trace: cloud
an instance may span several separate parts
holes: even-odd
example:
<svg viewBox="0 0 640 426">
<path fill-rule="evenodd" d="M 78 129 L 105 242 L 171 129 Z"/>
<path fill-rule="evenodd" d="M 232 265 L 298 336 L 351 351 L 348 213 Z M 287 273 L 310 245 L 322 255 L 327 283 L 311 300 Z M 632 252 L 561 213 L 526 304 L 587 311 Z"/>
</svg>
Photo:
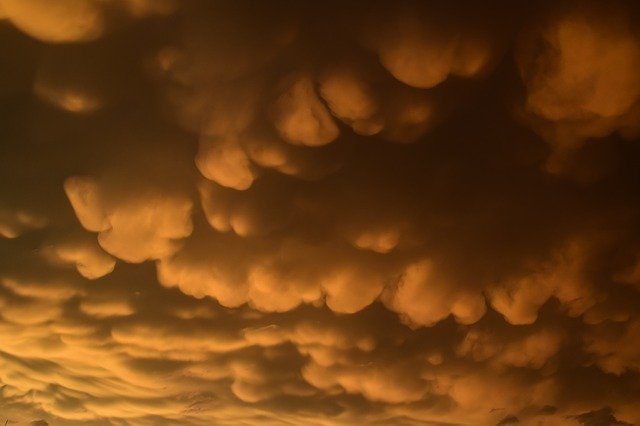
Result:
<svg viewBox="0 0 640 426">
<path fill-rule="evenodd" d="M 296 145 L 321 146 L 331 142 L 339 136 L 339 130 L 328 111 L 320 101 L 314 89 L 312 80 L 307 76 L 301 75 L 289 77 L 285 82 L 283 93 L 278 96 L 272 107 L 271 115 L 274 126 L 280 135 L 288 142 Z"/>
<path fill-rule="evenodd" d="M 3 0 L 2 6 L 8 18 L 21 30 L 38 39 L 49 42 L 85 42 L 94 40 L 104 33 L 106 25 L 106 17 L 99 2 L 93 1 L 78 3 L 71 1 L 62 1 L 52 7 L 46 1 L 33 0 L 23 1 Z"/>
<path fill-rule="evenodd" d="M 519 419 L 515 416 L 512 415 L 508 416 L 507 416 L 501 420 L 496 424 L 499 426 L 503 426 L 517 424 L 519 423 Z"/>
<path fill-rule="evenodd" d="M 180 195 L 173 198 L 166 197 L 160 192 L 151 191 L 146 199 L 119 200 L 114 203 L 104 202 L 104 193 L 99 183 L 91 178 L 81 177 L 67 179 L 65 189 L 83 226 L 88 230 L 99 233 L 98 241 L 105 251 L 129 262 L 141 262 L 145 260 L 166 256 L 179 248 L 177 241 L 189 235 L 192 229 L 190 217 L 192 203 L 190 199 Z M 108 205 L 102 207 L 103 203 Z"/>
<path fill-rule="evenodd" d="M 550 171 L 561 171 L 567 156 L 581 146 L 588 138 L 603 138 L 617 131 L 623 136 L 633 138 L 638 132 L 638 101 L 640 94 L 640 81 L 634 71 L 640 63 L 640 43 L 631 28 L 628 16 L 623 7 L 616 4 L 587 4 L 581 7 L 562 8 L 543 22 L 524 33 L 516 57 L 526 89 L 524 108 L 525 114 L 529 114 L 534 128 L 553 145 L 554 151 L 547 165 Z"/>
<path fill-rule="evenodd" d="M 527 274 L 513 281 L 495 287 L 489 290 L 489 298 L 494 308 L 499 312 L 504 315 L 506 320 L 513 324 L 529 324 L 535 322 L 537 318 L 537 313 L 541 306 L 552 297 L 556 297 L 566 308 L 569 313 L 575 315 L 580 315 L 595 304 L 593 290 L 588 287 L 588 281 L 583 278 L 585 265 L 589 250 L 588 244 L 579 240 L 569 242 L 566 247 L 556 254 L 556 260 L 550 262 L 547 267 L 541 266 L 535 267 L 536 272 L 532 274 Z"/>
<path fill-rule="evenodd" d="M 99 0 L 91 0 L 83 2 L 76 2 L 72 0 L 63 0 L 52 6 L 47 1 L 39 0 L 3 0 L 1 5 L 5 15 L 16 27 L 30 36 L 47 43 L 86 43 L 94 41 L 109 32 L 118 23 L 118 19 L 113 19 L 120 13 L 125 13 L 137 17 L 159 14 L 168 14 L 174 11 L 175 5 L 174 0 L 163 0 L 153 3 L 146 0 L 125 0 L 109 2 L 103 2 Z"/>
<path fill-rule="evenodd" d="M 635 343 L 640 332 L 640 324 L 636 318 L 627 322 L 622 326 L 618 326 L 615 333 L 604 331 L 602 327 L 596 327 L 585 334 L 584 339 L 585 346 L 587 351 L 595 355 L 598 365 L 604 370 L 613 374 L 622 374 L 627 370 L 638 370 L 640 367 L 640 347 Z"/>
<path fill-rule="evenodd" d="M 64 190 L 81 225 L 87 230 L 98 234 L 98 243 L 108 253 L 126 261 L 136 263 L 167 256 L 179 249 L 182 239 L 192 234 L 193 226 L 191 217 L 193 206 L 192 196 L 181 190 L 190 177 L 189 173 L 176 164 L 174 175 L 170 178 L 164 175 L 164 165 L 180 157 L 171 157 L 180 154 L 162 147 L 162 142 L 156 141 L 156 155 L 150 160 L 147 168 L 139 174 L 133 170 L 119 168 L 112 163 L 101 176 L 71 176 L 64 181 Z M 129 193 L 130 186 L 136 186 L 145 195 Z M 134 156 L 119 159 L 113 161 L 135 162 L 138 157 Z M 138 135 L 138 137 L 156 137 L 156 135 Z"/>
<path fill-rule="evenodd" d="M 603 408 L 578 415 L 574 416 L 574 417 L 581 425 L 586 426 L 605 425 L 603 424 L 612 425 L 629 425 L 629 423 L 617 420 L 614 415 L 611 407 L 603 407 Z"/>
<path fill-rule="evenodd" d="M 401 277 L 395 292 L 387 298 L 390 309 L 399 313 L 410 324 L 421 326 L 431 326 L 452 314 L 458 322 L 465 324 L 472 324 L 479 320 L 485 313 L 485 304 L 484 297 L 479 294 L 451 294 L 449 285 L 442 282 L 442 278 L 438 277 L 433 262 L 426 260 L 408 266 Z"/>
<path fill-rule="evenodd" d="M 46 218 L 24 211 L 18 211 L 0 210 L 0 235 L 5 238 L 15 238 L 27 230 L 32 229 L 36 229 L 44 227 L 46 224 Z"/>
<path fill-rule="evenodd" d="M 477 361 L 493 360 L 497 365 L 541 369 L 561 349 L 562 334 L 556 330 L 550 329 L 543 329 L 520 337 L 511 341 L 505 341 L 501 338 L 489 334 L 480 330 L 470 330 L 456 349 L 457 355 L 469 357 Z"/>
<path fill-rule="evenodd" d="M 319 90 L 322 97 L 326 102 L 333 115 L 351 126 L 355 133 L 366 135 L 378 134 L 384 125 L 384 119 L 379 115 L 380 108 L 378 96 L 372 86 L 372 82 L 367 80 L 367 71 L 356 66 L 344 65 L 331 68 L 324 72 L 319 81 Z"/>
<path fill-rule="evenodd" d="M 434 87 L 444 82 L 451 75 L 470 78 L 482 75 L 492 64 L 494 52 L 487 35 L 480 31 L 471 34 L 467 33 L 460 22 L 452 22 L 449 28 L 443 28 L 438 20 L 440 11 L 423 9 L 416 4 L 411 5 L 407 2 L 392 10 L 387 14 L 376 17 L 379 25 L 370 27 L 370 42 L 374 47 L 382 65 L 399 81 L 413 87 L 426 89 Z M 382 25 L 382 32 L 373 32 Z"/>
<path fill-rule="evenodd" d="M 64 426 L 351 425 L 640 424 L 639 276 L 640 228 L 638 117 L 638 6 L 626 1 L 496 3 L 391 1 L 331 3 L 115 0 L 60 1 L 54 5 L 34 0 L 0 0 L 0 53 L 9 58 L 0 67 L 0 229 L 0 412 L 18 425 L 38 421 Z"/>
<path fill-rule="evenodd" d="M 68 237 L 57 243 L 51 244 L 44 247 L 42 253 L 54 263 L 73 264 L 81 275 L 89 279 L 97 279 L 112 272 L 115 267 L 116 261 L 102 250 L 94 240 L 85 236 Z"/>
</svg>

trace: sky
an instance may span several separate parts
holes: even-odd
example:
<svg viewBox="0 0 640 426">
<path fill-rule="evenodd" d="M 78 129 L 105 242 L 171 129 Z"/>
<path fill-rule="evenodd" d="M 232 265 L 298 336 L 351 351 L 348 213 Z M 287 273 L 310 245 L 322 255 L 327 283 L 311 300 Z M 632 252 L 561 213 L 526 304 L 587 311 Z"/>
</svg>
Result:
<svg viewBox="0 0 640 426">
<path fill-rule="evenodd" d="M 57 0 L 0 0 L 0 422 L 8 425 L 55 426 L 420 426 L 585 426 L 640 425 L 640 5 L 633 0 L 433 1 Z"/>
</svg>

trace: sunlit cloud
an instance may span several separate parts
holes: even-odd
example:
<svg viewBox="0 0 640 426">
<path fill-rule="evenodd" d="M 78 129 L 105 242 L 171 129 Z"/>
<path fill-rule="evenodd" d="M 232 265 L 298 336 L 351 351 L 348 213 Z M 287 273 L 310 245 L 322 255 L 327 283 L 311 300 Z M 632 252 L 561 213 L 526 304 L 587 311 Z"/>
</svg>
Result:
<svg viewBox="0 0 640 426">
<path fill-rule="evenodd" d="M 42 426 L 262 425 L 321 426 L 386 425 L 640 425 L 640 197 L 640 73 L 640 8 L 631 1 L 462 3 L 402 1 L 300 3 L 187 0 L 0 0 L 0 56 L 11 59 L 0 63 L 0 367 L 0 424 Z"/>
</svg>

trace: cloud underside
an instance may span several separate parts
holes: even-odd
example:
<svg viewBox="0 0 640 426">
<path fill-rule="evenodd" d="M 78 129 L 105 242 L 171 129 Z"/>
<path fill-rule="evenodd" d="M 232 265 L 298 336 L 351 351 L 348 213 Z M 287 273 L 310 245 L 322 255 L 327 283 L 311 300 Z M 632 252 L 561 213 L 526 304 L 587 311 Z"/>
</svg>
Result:
<svg viewBox="0 0 640 426">
<path fill-rule="evenodd" d="M 0 53 L 11 60 L 0 63 L 0 200 L 0 421 L 13 425 L 496 425 L 640 425 L 640 174 L 640 56 L 639 7 L 628 1 L 550 2 L 454 6 L 439 2 L 388 1 L 317 4 L 151 0 L 0 0 Z"/>
</svg>

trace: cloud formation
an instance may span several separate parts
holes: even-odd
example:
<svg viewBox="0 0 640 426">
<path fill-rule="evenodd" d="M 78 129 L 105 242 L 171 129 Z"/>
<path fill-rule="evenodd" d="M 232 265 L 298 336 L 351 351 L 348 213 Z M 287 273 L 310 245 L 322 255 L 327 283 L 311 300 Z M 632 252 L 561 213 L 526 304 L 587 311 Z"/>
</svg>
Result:
<svg viewBox="0 0 640 426">
<path fill-rule="evenodd" d="M 536 1 L 526 5 L 403 1 L 305 3 L 145 0 L 0 0 L 0 53 L 11 60 L 0 63 L 0 391 L 0 421 L 10 424 L 79 426 L 212 425 L 640 425 L 640 197 L 640 100 L 640 8 L 631 1 Z"/>
<path fill-rule="evenodd" d="M 586 1 L 585 5 L 561 8 L 548 16 L 528 31 L 524 31 L 517 53 L 517 60 L 526 89 L 524 109 L 541 135 L 554 145 L 554 155 L 547 166 L 553 171 L 560 171 L 567 156 L 589 138 L 603 138 L 615 132 L 626 138 L 636 139 L 640 128 L 639 120 L 640 80 L 636 71 L 640 63 L 640 40 L 632 28 L 634 20 L 620 3 L 616 2 L 608 6 Z"/>
</svg>

